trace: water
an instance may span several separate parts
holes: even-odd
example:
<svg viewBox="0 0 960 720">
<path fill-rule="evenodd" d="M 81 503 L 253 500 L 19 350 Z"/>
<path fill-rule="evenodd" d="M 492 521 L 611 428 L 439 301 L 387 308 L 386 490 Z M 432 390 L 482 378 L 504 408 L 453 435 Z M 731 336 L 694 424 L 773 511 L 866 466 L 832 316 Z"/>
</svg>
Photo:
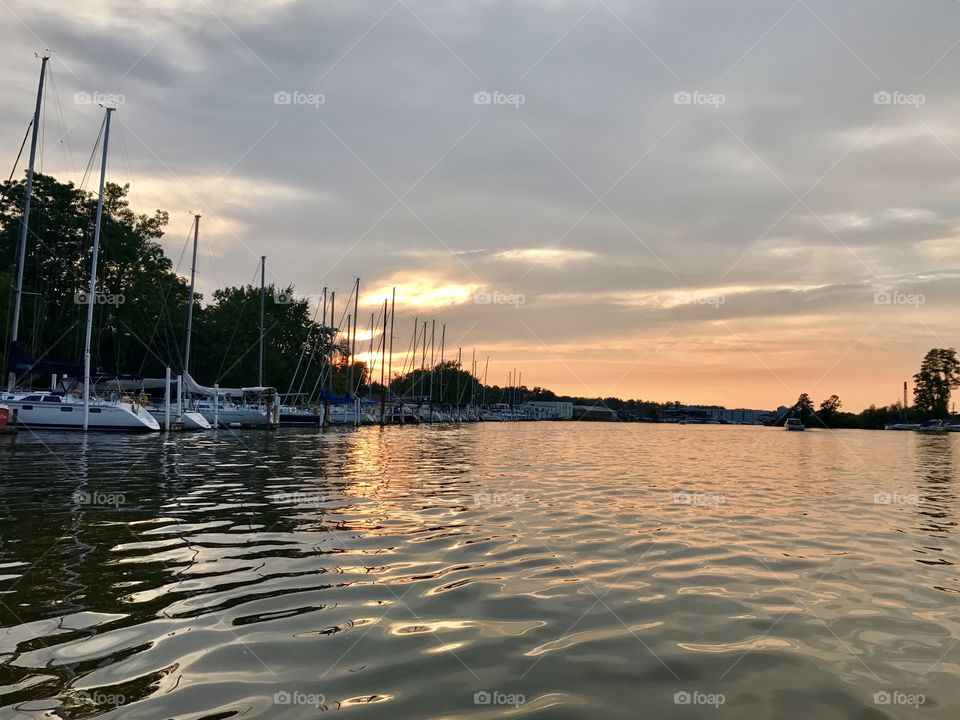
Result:
<svg viewBox="0 0 960 720">
<path fill-rule="evenodd" d="M 316 432 L 232 433 L 136 438 L 23 434 L 0 444 L 0 718 L 315 718 L 321 712 L 348 712 L 350 718 L 747 718 L 960 718 L 960 583 L 956 563 L 960 437 L 858 431 L 789 433 L 769 428 L 533 423 Z"/>
</svg>

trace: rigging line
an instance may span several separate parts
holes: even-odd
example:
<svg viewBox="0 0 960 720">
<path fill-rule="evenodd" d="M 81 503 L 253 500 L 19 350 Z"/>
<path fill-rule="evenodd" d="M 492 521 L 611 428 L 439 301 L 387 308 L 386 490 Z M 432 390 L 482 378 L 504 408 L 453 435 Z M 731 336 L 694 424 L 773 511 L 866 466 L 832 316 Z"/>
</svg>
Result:
<svg viewBox="0 0 960 720">
<path fill-rule="evenodd" d="M 317 302 L 313 318 L 311 324 L 308 328 L 307 338 L 301 348 L 301 352 L 294 374 L 291 379 L 288 389 L 288 400 L 294 384 L 299 374 L 299 370 L 304 356 L 308 347 L 311 347 L 310 340 L 313 329 L 316 324 L 316 319 L 320 306 Z M 304 373 L 304 381 L 309 371 L 309 361 Z M 313 353 L 311 348 L 310 361 L 312 361 Z"/>
<path fill-rule="evenodd" d="M 223 368 L 234 340 L 245 310 L 247 305 L 248 298 L 245 286 L 240 290 L 243 294 L 243 301 L 232 333 L 217 373 L 217 384 L 225 375 Z M 250 288 L 256 279 L 260 266 L 259 261 L 249 284 Z M 239 359 L 226 371 L 228 372 L 233 369 L 239 361 Z M 248 353 L 245 352 L 240 359 Z"/>
<path fill-rule="evenodd" d="M 32 117 L 28 124 L 24 138 L 9 176 L 3 192 L 0 196 L 0 206 L 1 206 L 6 197 L 6 191 L 7 187 L 12 180 L 15 173 L 31 131 L 33 121 Z"/>
<path fill-rule="evenodd" d="M 59 142 L 64 150 L 65 166 L 70 173 L 76 175 L 76 169 L 74 163 L 73 152 L 69 142 L 69 131 L 66 124 L 65 115 L 61 98 L 54 79 L 52 63 L 48 63 L 48 67 L 47 71 L 51 86 L 51 91 L 55 101 L 55 109 L 62 133 L 59 137 Z"/>
<path fill-rule="evenodd" d="M 103 136 L 106 120 L 105 116 L 101 123 L 100 130 L 93 148 L 81 181 L 79 189 L 82 191 L 85 190 L 86 184 L 92 170 L 99 145 Z"/>
<path fill-rule="evenodd" d="M 162 297 L 161 310 L 157 318 L 153 328 L 148 342 L 152 344 L 162 318 L 166 318 L 172 327 L 172 322 L 167 311 L 167 302 L 174 286 L 172 282 Z M 175 268 L 174 272 L 178 269 L 186 252 L 186 248 L 190 238 L 190 230 L 187 235 Z M 146 361 L 146 357 L 144 357 L 140 369 L 141 376 Z M 174 340 L 175 349 L 180 349 L 176 345 Z M 176 333 L 172 333 L 174 338 Z"/>
</svg>

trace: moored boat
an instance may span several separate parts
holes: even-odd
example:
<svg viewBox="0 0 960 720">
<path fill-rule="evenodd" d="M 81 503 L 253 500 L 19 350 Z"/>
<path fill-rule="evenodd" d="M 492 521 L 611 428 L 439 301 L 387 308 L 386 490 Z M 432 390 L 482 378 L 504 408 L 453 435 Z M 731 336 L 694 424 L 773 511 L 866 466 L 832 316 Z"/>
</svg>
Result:
<svg viewBox="0 0 960 720">
<path fill-rule="evenodd" d="M 0 405 L 0 434 L 4 434 L 11 433 L 16 431 L 16 427 L 10 423 L 11 414 L 10 412 L 10 408 L 5 405 Z"/>
<path fill-rule="evenodd" d="M 948 426 L 943 420 L 933 419 L 925 422 L 915 428 L 915 431 L 924 434 L 940 434 L 948 432 Z"/>
<path fill-rule="evenodd" d="M 84 430 L 84 400 L 72 394 L 60 394 L 51 392 L 6 394 L 1 399 L 13 412 L 17 426 L 29 429 L 58 430 Z M 141 405 L 129 398 L 123 397 L 119 399 L 90 398 L 87 430 L 94 431 L 133 432 L 155 432 L 160 430 L 159 424 Z"/>
<path fill-rule="evenodd" d="M 788 418 L 785 423 L 784 428 L 788 431 L 805 431 L 805 426 L 799 418 Z"/>
</svg>

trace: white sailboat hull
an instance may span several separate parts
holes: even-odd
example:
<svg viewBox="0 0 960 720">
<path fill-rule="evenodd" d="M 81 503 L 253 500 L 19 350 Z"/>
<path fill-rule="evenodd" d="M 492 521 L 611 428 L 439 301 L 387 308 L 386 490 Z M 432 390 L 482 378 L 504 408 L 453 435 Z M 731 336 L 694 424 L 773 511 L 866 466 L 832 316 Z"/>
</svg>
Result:
<svg viewBox="0 0 960 720">
<path fill-rule="evenodd" d="M 47 402 L 8 397 L 4 399 L 4 403 L 9 406 L 15 418 L 18 427 L 36 430 L 83 430 L 84 418 L 83 402 L 70 398 L 63 402 Z M 135 432 L 156 432 L 160 430 L 159 423 L 145 410 L 138 406 L 119 402 L 103 401 L 92 401 L 90 408 L 88 426 L 88 431 Z"/>
</svg>

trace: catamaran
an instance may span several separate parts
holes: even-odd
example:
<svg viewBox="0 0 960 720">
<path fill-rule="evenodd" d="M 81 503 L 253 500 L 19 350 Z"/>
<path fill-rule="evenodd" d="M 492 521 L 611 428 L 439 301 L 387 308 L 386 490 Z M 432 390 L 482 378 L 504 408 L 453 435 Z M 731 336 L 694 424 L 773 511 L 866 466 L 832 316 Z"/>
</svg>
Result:
<svg viewBox="0 0 960 720">
<path fill-rule="evenodd" d="M 18 249 L 17 279 L 9 358 L 10 373 L 8 391 L 2 399 L 12 412 L 17 425 L 31 429 L 128 431 L 141 432 L 159 431 L 159 423 L 133 399 L 122 395 L 106 398 L 91 397 L 91 352 L 93 317 L 97 295 L 96 286 L 111 116 L 116 108 L 105 108 L 100 178 L 87 304 L 82 395 L 70 392 L 16 390 L 17 374 L 24 376 L 45 372 L 52 367 L 51 363 L 37 362 L 27 359 L 18 344 L 25 261 L 36 152 L 46 66 L 50 56 L 43 56 L 32 128 L 32 136 Z"/>
</svg>

